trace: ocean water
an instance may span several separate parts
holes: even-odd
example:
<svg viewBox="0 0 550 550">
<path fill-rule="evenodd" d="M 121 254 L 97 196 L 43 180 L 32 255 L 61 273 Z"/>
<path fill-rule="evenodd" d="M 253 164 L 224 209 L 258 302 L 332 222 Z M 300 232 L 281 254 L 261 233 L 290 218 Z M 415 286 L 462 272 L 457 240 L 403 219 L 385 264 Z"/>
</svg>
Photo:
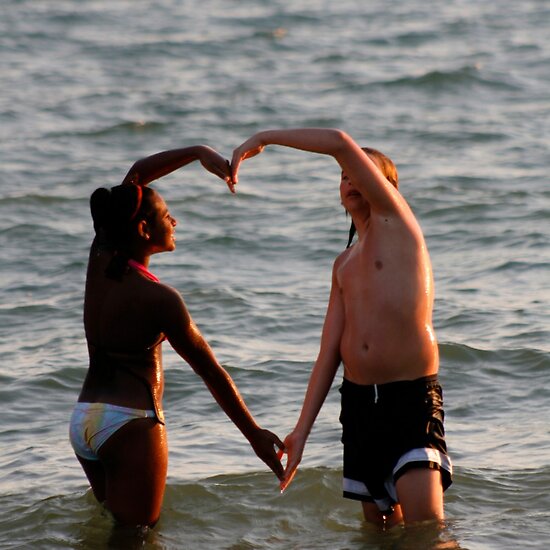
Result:
<svg viewBox="0 0 550 550">
<path fill-rule="evenodd" d="M 370 2 L 309 0 L 157 0 L 148 3 L 125 0 L 4 0 L 0 20 L 0 388 L 0 548 L 309 549 L 500 549 L 547 548 L 550 541 L 550 313 L 550 189 L 547 177 L 550 139 L 549 3 L 544 0 Z M 87 251 L 93 235 L 87 201 L 95 187 L 118 184 L 133 161 L 156 151 L 205 142 L 230 158 L 233 148 L 259 129 L 299 126 L 339 126 L 363 144 L 380 148 L 396 160 L 402 191 L 420 219 L 432 257 L 436 283 L 435 325 L 440 344 L 448 442 L 455 467 L 455 482 L 446 494 L 446 527 L 440 531 L 427 527 L 381 533 L 364 526 L 358 505 L 341 498 L 341 457 L 337 379 L 311 435 L 299 473 L 285 495 L 188 366 L 165 345 L 166 408 L 170 450 L 169 476 L 161 521 L 148 533 L 113 532 L 110 516 L 94 501 L 67 439 L 68 419 L 85 373 L 87 359 L 81 317 Z M 328 295 L 332 261 L 346 243 L 348 223 L 338 199 L 339 170 L 332 159 L 274 147 L 242 166 L 237 196 L 229 195 L 223 183 L 193 164 L 157 183 L 179 222 L 177 251 L 152 259 L 151 270 L 182 293 L 193 316 L 261 424 L 283 436 L 294 426 L 317 347 Z"/>
</svg>

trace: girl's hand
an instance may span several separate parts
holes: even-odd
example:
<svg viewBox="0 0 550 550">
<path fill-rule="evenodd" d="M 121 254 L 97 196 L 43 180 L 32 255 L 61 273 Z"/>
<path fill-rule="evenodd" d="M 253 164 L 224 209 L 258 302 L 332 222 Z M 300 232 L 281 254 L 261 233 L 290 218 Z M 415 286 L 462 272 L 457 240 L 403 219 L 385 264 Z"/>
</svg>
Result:
<svg viewBox="0 0 550 550">
<path fill-rule="evenodd" d="M 259 458 L 274 472 L 278 479 L 282 482 L 283 478 L 283 467 L 278 457 L 278 453 L 274 450 L 276 445 L 281 451 L 285 448 L 283 442 L 274 434 L 268 430 L 263 429 L 259 429 L 252 438 L 249 439 L 251 445 L 254 451 Z"/>
<path fill-rule="evenodd" d="M 235 194 L 235 185 L 232 179 L 230 163 L 215 150 L 207 146 L 202 146 L 199 155 L 199 160 L 204 168 L 226 182 L 231 192 Z"/>
</svg>

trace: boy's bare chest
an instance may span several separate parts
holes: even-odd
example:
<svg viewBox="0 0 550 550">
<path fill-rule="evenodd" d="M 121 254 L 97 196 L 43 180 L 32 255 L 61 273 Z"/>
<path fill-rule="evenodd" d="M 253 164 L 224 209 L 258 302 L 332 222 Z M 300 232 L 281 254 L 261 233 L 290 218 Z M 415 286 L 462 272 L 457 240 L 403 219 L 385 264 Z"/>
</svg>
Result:
<svg viewBox="0 0 550 550">
<path fill-rule="evenodd" d="M 375 291 L 383 285 L 389 274 L 388 267 L 391 262 L 391 258 L 381 252 L 377 253 L 376 249 L 363 247 L 363 249 L 359 249 L 351 250 L 340 266 L 337 275 L 339 286 L 344 296 L 355 296 L 359 293 L 363 294 Z"/>
</svg>

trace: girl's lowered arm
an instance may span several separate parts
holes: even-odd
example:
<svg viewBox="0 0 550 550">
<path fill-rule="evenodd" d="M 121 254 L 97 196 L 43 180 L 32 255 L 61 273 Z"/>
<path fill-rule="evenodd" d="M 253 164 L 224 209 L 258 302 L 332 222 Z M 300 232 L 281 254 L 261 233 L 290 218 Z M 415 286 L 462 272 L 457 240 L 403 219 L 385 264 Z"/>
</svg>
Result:
<svg viewBox="0 0 550 550">
<path fill-rule="evenodd" d="M 275 434 L 259 426 L 248 409 L 234 382 L 228 373 L 219 363 L 210 347 L 194 323 L 179 293 L 173 289 L 165 287 L 161 310 L 163 331 L 173 348 L 191 367 L 202 379 L 218 404 L 249 442 L 257 455 L 262 460 L 269 466 L 280 480 L 283 475 L 283 470 L 274 447 L 284 448 L 283 444 Z"/>
</svg>

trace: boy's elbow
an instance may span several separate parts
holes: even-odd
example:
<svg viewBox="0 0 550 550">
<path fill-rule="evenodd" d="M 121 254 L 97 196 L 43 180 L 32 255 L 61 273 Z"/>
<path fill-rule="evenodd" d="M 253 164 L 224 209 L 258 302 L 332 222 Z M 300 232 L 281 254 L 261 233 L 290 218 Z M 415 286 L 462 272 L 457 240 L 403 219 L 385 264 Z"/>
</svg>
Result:
<svg viewBox="0 0 550 550">
<path fill-rule="evenodd" d="M 334 150 L 335 154 L 342 152 L 350 148 L 354 144 L 354 140 L 345 131 L 338 129 L 331 129 L 330 131 L 332 135 L 332 141 L 334 145 Z"/>
</svg>

